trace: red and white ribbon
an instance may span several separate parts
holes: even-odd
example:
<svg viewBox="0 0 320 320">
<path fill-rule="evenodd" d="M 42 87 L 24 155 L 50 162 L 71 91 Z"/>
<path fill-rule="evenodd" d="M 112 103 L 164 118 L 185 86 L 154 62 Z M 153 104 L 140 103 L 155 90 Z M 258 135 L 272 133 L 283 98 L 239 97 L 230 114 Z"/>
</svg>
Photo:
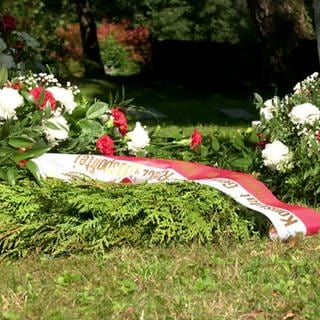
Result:
<svg viewBox="0 0 320 320">
<path fill-rule="evenodd" d="M 73 175 L 83 174 L 91 178 L 107 182 L 130 182 L 134 183 L 145 182 L 155 183 L 160 182 L 172 182 L 185 180 L 194 181 L 198 183 L 208 185 L 223 192 L 245 207 L 252 209 L 265 215 L 271 222 L 276 232 L 270 234 L 271 238 L 286 239 L 299 233 L 306 235 L 315 234 L 320 230 L 320 212 L 301 206 L 284 203 L 277 199 L 265 185 L 250 175 L 244 173 L 220 169 L 197 163 L 183 161 L 119 156 L 108 157 L 96 155 L 78 154 L 59 154 L 47 153 L 34 160 L 38 166 L 42 177 L 52 177 L 67 180 Z"/>
</svg>

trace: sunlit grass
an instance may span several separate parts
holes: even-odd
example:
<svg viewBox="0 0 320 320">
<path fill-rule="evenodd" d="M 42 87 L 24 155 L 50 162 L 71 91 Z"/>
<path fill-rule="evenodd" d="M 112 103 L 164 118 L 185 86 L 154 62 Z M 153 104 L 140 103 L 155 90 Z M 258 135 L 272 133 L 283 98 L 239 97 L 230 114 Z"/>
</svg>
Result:
<svg viewBox="0 0 320 320">
<path fill-rule="evenodd" d="M 84 255 L 65 257 L 54 259 L 46 256 L 32 257 L 17 261 L 4 261 L 0 266 L 0 307 L 1 319 L 176 319 L 317 319 L 320 311 L 318 300 L 320 289 L 320 281 L 318 276 L 319 246 L 319 236 L 285 243 L 272 242 L 265 238 L 256 238 L 246 243 L 228 243 L 217 246 L 200 246 L 195 244 L 187 247 L 176 245 L 172 247 L 144 248 L 134 248 L 124 247 L 112 250 L 103 257 Z"/>
</svg>

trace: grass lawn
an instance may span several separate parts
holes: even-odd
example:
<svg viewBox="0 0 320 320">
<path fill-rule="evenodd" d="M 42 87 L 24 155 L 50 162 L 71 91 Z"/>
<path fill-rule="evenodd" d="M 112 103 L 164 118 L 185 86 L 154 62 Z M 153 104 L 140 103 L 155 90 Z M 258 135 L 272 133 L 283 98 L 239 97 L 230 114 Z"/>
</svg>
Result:
<svg viewBox="0 0 320 320">
<path fill-rule="evenodd" d="M 320 237 L 316 235 L 305 238 L 297 237 L 285 243 L 273 242 L 265 235 L 257 235 L 247 242 L 226 239 L 214 245 L 200 245 L 196 243 L 186 246 L 180 245 L 149 247 L 124 247 L 112 249 L 100 257 L 87 254 L 63 256 L 55 258 L 45 255 L 36 255 L 18 260 L 8 259 L 0 260 L 0 319 L 14 320 L 19 319 L 46 319 L 61 320 L 84 319 L 88 320 L 105 319 L 131 319 L 148 320 L 161 319 L 194 320 L 225 319 L 253 320 L 272 319 L 318 319 L 320 312 L 318 300 L 320 292 L 319 262 L 320 256 Z M 147 108 L 155 108 L 169 117 L 160 123 L 165 130 L 190 130 L 195 125 L 207 131 L 218 128 L 230 134 L 237 128 L 246 128 L 251 121 L 224 117 L 219 108 L 240 108 L 256 115 L 250 94 L 242 92 L 232 95 L 221 94 L 207 89 L 193 91 L 185 87 L 166 84 L 152 83 L 141 88 L 132 84 L 126 85 L 126 98 L 135 98 L 134 102 Z M 107 101 L 111 89 L 114 93 L 118 87 L 105 80 L 101 81 L 78 82 L 83 94 Z"/>
<path fill-rule="evenodd" d="M 103 319 L 191 319 L 240 319 L 244 320 L 259 319 L 318 319 L 320 312 L 318 300 L 320 292 L 319 268 L 320 250 L 320 237 L 314 236 L 306 239 L 295 239 L 288 243 L 273 242 L 265 238 L 255 238 L 245 243 L 227 243 L 216 246 L 192 245 L 187 247 L 179 245 L 166 248 L 132 248 L 124 247 L 112 250 L 102 258 L 88 255 L 71 256 L 52 259 L 46 256 L 32 257 L 16 261 L 3 261 L 0 265 L 0 319 L 50 319 L 57 320 L 86 319 L 90 320 Z"/>
</svg>

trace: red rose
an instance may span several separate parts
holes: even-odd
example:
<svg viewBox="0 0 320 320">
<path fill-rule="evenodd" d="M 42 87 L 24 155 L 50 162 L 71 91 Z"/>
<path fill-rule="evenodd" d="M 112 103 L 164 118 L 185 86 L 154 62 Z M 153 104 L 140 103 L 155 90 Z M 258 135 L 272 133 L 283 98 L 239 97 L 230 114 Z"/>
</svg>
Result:
<svg viewBox="0 0 320 320">
<path fill-rule="evenodd" d="M 196 129 L 195 128 L 191 136 L 190 141 L 190 145 L 191 149 L 196 151 L 202 143 L 202 136 L 200 132 Z"/>
<path fill-rule="evenodd" d="M 35 102 L 41 110 L 44 109 L 47 103 L 48 101 L 51 109 L 51 110 L 55 110 L 56 105 L 56 101 L 52 93 L 46 90 L 42 87 L 36 87 L 29 91 L 29 92 L 34 98 Z M 43 95 L 43 100 L 39 105 L 39 100 Z"/>
<path fill-rule="evenodd" d="M 115 150 L 114 149 L 114 143 L 111 137 L 105 134 L 105 135 L 100 136 L 96 141 L 96 146 L 97 148 L 102 154 L 106 156 L 110 156 L 114 155 Z"/>
<path fill-rule="evenodd" d="M 117 126 L 121 135 L 125 135 L 127 132 L 127 121 L 124 113 L 118 108 L 114 108 L 111 112 L 114 119 L 113 122 L 114 125 Z"/>
<path fill-rule="evenodd" d="M 15 30 L 16 28 L 16 19 L 14 17 L 10 16 L 3 16 L 2 20 L 0 22 L 0 30 Z"/>
</svg>

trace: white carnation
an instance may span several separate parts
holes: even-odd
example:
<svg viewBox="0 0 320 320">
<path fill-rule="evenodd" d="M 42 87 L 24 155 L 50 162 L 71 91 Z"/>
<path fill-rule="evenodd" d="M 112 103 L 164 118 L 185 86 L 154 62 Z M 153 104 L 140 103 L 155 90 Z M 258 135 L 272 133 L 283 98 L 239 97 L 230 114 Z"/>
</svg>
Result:
<svg viewBox="0 0 320 320">
<path fill-rule="evenodd" d="M 48 119 L 45 123 L 45 131 L 46 137 L 49 142 L 53 142 L 56 140 L 66 140 L 68 137 L 69 132 L 69 128 L 68 124 L 66 120 L 63 116 L 59 115 L 54 115 L 52 118 Z"/>
<path fill-rule="evenodd" d="M 148 145 L 149 145 L 150 140 L 147 132 L 142 126 L 140 122 L 136 122 L 136 125 L 133 131 L 127 133 L 127 137 L 131 140 L 127 142 L 128 149 L 134 153 L 141 151 Z"/>
<path fill-rule="evenodd" d="M 274 142 L 267 144 L 262 152 L 262 157 L 264 161 L 264 165 L 269 168 L 273 170 L 283 171 L 284 169 L 289 168 L 291 167 L 292 153 L 290 152 L 288 147 L 280 141 L 276 140 Z"/>
<path fill-rule="evenodd" d="M 71 114 L 77 105 L 75 101 L 74 100 L 74 96 L 71 90 L 60 87 L 54 86 L 53 87 L 49 87 L 45 89 L 49 91 L 53 94 L 53 95 L 57 102 L 58 101 L 62 105 L 67 113 Z"/>
<path fill-rule="evenodd" d="M 320 117 L 320 112 L 319 108 L 314 105 L 310 103 L 303 103 L 305 104 L 296 105 L 296 106 L 292 108 L 291 113 L 290 111 L 289 116 L 291 120 L 294 124 L 314 124 Z"/>
<path fill-rule="evenodd" d="M 13 118 L 16 114 L 16 108 L 22 105 L 24 101 L 22 96 L 20 95 L 18 91 L 12 88 L 5 88 L 7 87 L 0 89 L 0 119 L 6 119 Z"/>
</svg>

